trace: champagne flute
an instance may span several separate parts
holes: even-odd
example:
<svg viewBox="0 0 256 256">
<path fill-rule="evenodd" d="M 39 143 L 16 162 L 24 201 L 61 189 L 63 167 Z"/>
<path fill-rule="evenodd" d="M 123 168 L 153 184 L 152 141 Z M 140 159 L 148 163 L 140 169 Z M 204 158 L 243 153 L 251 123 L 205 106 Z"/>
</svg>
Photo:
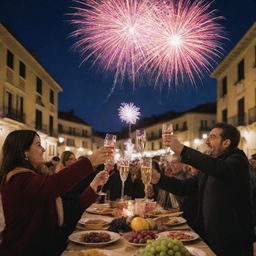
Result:
<svg viewBox="0 0 256 256">
<path fill-rule="evenodd" d="M 165 144 L 166 146 L 166 138 L 167 138 L 171 135 L 173 135 L 173 124 L 171 123 L 164 123 L 162 126 L 162 135 L 163 143 L 166 148 L 166 156 L 169 152 L 170 154 L 170 147 L 166 147 Z"/>
<path fill-rule="evenodd" d="M 124 199 L 124 184 L 128 176 L 129 172 L 129 160 L 126 158 L 120 158 L 118 161 L 118 166 L 119 170 L 120 178 L 122 182 L 121 199 L 119 200 L 123 201 Z"/>
<path fill-rule="evenodd" d="M 139 129 L 141 130 L 136 130 L 136 148 L 139 153 L 140 151 L 141 156 L 142 156 L 145 149 L 146 143 L 146 133 L 145 129 Z"/>
<path fill-rule="evenodd" d="M 150 183 L 152 174 L 152 159 L 149 157 L 142 157 L 141 160 L 141 177 L 143 184 L 144 182 L 145 190 L 145 198 L 147 201 L 147 195 L 146 190 L 147 192 L 147 187 Z"/>
<path fill-rule="evenodd" d="M 112 148 L 114 151 L 116 143 L 116 137 L 117 139 L 116 135 L 110 134 L 107 133 L 104 140 L 104 147 Z M 105 197 L 106 197 L 106 193 L 102 191 L 103 187 L 103 185 L 102 185 L 99 192 L 98 191 L 98 196 L 99 194 L 102 198 Z M 104 164 L 105 166 L 109 160 L 106 160 Z"/>
</svg>

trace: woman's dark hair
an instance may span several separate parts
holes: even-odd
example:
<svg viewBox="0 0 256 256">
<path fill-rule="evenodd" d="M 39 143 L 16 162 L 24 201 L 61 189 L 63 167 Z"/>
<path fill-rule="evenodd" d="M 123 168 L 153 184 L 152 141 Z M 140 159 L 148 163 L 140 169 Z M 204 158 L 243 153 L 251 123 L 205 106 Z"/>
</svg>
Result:
<svg viewBox="0 0 256 256">
<path fill-rule="evenodd" d="M 60 159 L 61 164 L 65 167 L 66 165 L 66 161 L 68 161 L 70 157 L 70 156 L 74 155 L 75 156 L 73 152 L 69 151 L 66 151 L 62 152 Z"/>
<path fill-rule="evenodd" d="M 25 153 L 25 151 L 29 150 L 29 149 L 32 144 L 35 137 L 36 136 L 40 137 L 39 136 L 34 130 L 16 130 L 10 133 L 9 133 L 4 142 L 2 149 L 2 158 L 0 168 L 0 182 L 1 186 L 3 185 L 6 175 L 11 171 L 17 167 L 23 167 L 31 169 L 35 171 L 37 171 L 26 158 Z"/>
<path fill-rule="evenodd" d="M 217 128 L 219 128 L 223 130 L 221 134 L 220 135 L 223 140 L 229 139 L 231 143 L 230 144 L 229 148 L 232 149 L 236 148 L 238 145 L 240 141 L 240 133 L 238 129 L 232 125 L 231 124 L 223 123 L 220 122 L 213 125 L 212 129 Z"/>
</svg>

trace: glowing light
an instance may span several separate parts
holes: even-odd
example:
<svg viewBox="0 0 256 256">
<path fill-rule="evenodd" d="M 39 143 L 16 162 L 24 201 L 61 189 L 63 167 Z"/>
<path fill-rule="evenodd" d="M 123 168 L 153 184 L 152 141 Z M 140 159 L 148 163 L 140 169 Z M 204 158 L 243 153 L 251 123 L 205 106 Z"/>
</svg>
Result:
<svg viewBox="0 0 256 256">
<path fill-rule="evenodd" d="M 140 108 L 136 107 L 133 103 L 121 103 L 121 105 L 118 110 L 119 112 L 118 114 L 121 120 L 129 124 L 135 124 L 138 119 L 139 119 L 140 115 Z"/>
<path fill-rule="evenodd" d="M 202 136 L 202 139 L 207 139 L 208 136 L 205 132 Z"/>
<path fill-rule="evenodd" d="M 59 137 L 58 141 L 59 139 L 59 143 L 63 143 L 65 139 L 63 137 Z"/>
<path fill-rule="evenodd" d="M 198 146 L 201 142 L 201 140 L 197 138 L 195 139 L 194 140 L 194 144 Z"/>
<path fill-rule="evenodd" d="M 81 152 L 85 149 L 83 147 L 79 147 L 78 150 L 80 152 Z"/>
<path fill-rule="evenodd" d="M 210 72 L 217 58 L 221 57 L 223 50 L 220 41 L 225 38 L 223 28 L 218 22 L 222 17 L 215 16 L 217 10 L 210 10 L 212 1 L 209 3 L 204 0 L 172 0 L 168 1 L 150 0 L 77 0 L 81 7 L 74 7 L 74 13 L 72 14 L 75 18 L 71 21 L 77 27 L 71 35 L 78 38 L 75 47 L 82 53 L 84 61 L 92 60 L 94 64 L 99 64 L 103 71 L 114 71 L 114 86 L 119 79 L 121 83 L 126 76 L 134 82 L 145 75 L 153 80 L 153 85 L 166 83 L 170 87 L 174 84 L 178 85 L 181 82 L 189 82 L 196 85 L 195 76 L 201 79 L 204 74 Z"/>
</svg>

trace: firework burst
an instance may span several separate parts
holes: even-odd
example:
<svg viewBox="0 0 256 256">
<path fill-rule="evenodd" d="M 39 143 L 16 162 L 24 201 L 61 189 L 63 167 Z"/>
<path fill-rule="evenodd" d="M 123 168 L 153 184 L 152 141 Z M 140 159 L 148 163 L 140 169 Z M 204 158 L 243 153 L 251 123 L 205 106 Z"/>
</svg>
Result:
<svg viewBox="0 0 256 256">
<path fill-rule="evenodd" d="M 169 87 L 173 84 L 178 84 L 187 80 L 195 85 L 195 77 L 201 78 L 204 73 L 211 70 L 217 57 L 220 57 L 223 51 L 220 42 L 223 38 L 223 29 L 218 21 L 221 17 L 215 16 L 216 10 L 211 10 L 211 4 L 203 0 L 172 0 L 168 1 L 158 0 L 81 0 L 77 1 L 82 7 L 74 7 L 75 11 L 73 15 L 78 18 L 72 21 L 77 27 L 72 35 L 79 38 L 75 45 L 82 53 L 85 61 L 92 58 L 94 64 L 100 64 L 104 71 L 114 71 L 115 77 L 114 85 L 118 80 L 122 80 L 127 75 L 133 82 L 143 74 L 154 79 L 155 85 L 159 82 L 168 83 Z"/>
<path fill-rule="evenodd" d="M 129 124 L 135 124 L 138 119 L 139 119 L 140 115 L 140 108 L 136 107 L 133 103 L 121 103 L 121 105 L 118 110 L 118 114 L 121 120 Z"/>
</svg>

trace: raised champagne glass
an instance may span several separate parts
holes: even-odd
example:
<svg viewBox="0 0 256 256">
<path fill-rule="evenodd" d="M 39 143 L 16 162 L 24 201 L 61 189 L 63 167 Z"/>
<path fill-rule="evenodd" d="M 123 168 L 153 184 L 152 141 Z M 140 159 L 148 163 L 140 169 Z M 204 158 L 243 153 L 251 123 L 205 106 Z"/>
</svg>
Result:
<svg viewBox="0 0 256 256">
<path fill-rule="evenodd" d="M 129 159 L 127 158 L 120 158 L 118 161 L 118 166 L 119 170 L 120 178 L 122 182 L 121 197 L 121 199 L 119 200 L 123 201 L 124 199 L 124 184 L 128 176 L 129 172 Z"/>
<path fill-rule="evenodd" d="M 143 184 L 144 182 L 145 190 L 145 198 L 147 201 L 147 195 L 146 190 L 147 192 L 147 187 L 150 183 L 152 174 L 152 159 L 149 157 L 142 157 L 141 160 L 141 177 Z"/>
<path fill-rule="evenodd" d="M 104 143 L 104 147 L 112 148 L 114 151 L 116 144 L 116 137 L 117 139 L 116 135 L 110 134 L 107 133 L 105 136 Z M 99 197 L 100 196 L 99 202 L 102 202 L 106 200 L 106 193 L 102 191 L 103 187 L 103 185 L 102 185 L 99 192 L 98 193 Z M 105 161 L 104 165 L 106 165 L 108 161 L 112 160 L 110 159 Z"/>
<path fill-rule="evenodd" d="M 136 147 L 137 153 L 138 151 L 141 155 L 142 156 L 145 149 L 146 143 L 146 130 L 144 129 L 139 129 L 141 130 L 136 130 Z"/>
<path fill-rule="evenodd" d="M 166 139 L 171 135 L 173 135 L 173 124 L 171 123 L 164 123 L 162 126 L 162 134 L 163 144 L 166 149 L 166 155 L 170 153 L 170 147 L 166 146 Z"/>
</svg>

